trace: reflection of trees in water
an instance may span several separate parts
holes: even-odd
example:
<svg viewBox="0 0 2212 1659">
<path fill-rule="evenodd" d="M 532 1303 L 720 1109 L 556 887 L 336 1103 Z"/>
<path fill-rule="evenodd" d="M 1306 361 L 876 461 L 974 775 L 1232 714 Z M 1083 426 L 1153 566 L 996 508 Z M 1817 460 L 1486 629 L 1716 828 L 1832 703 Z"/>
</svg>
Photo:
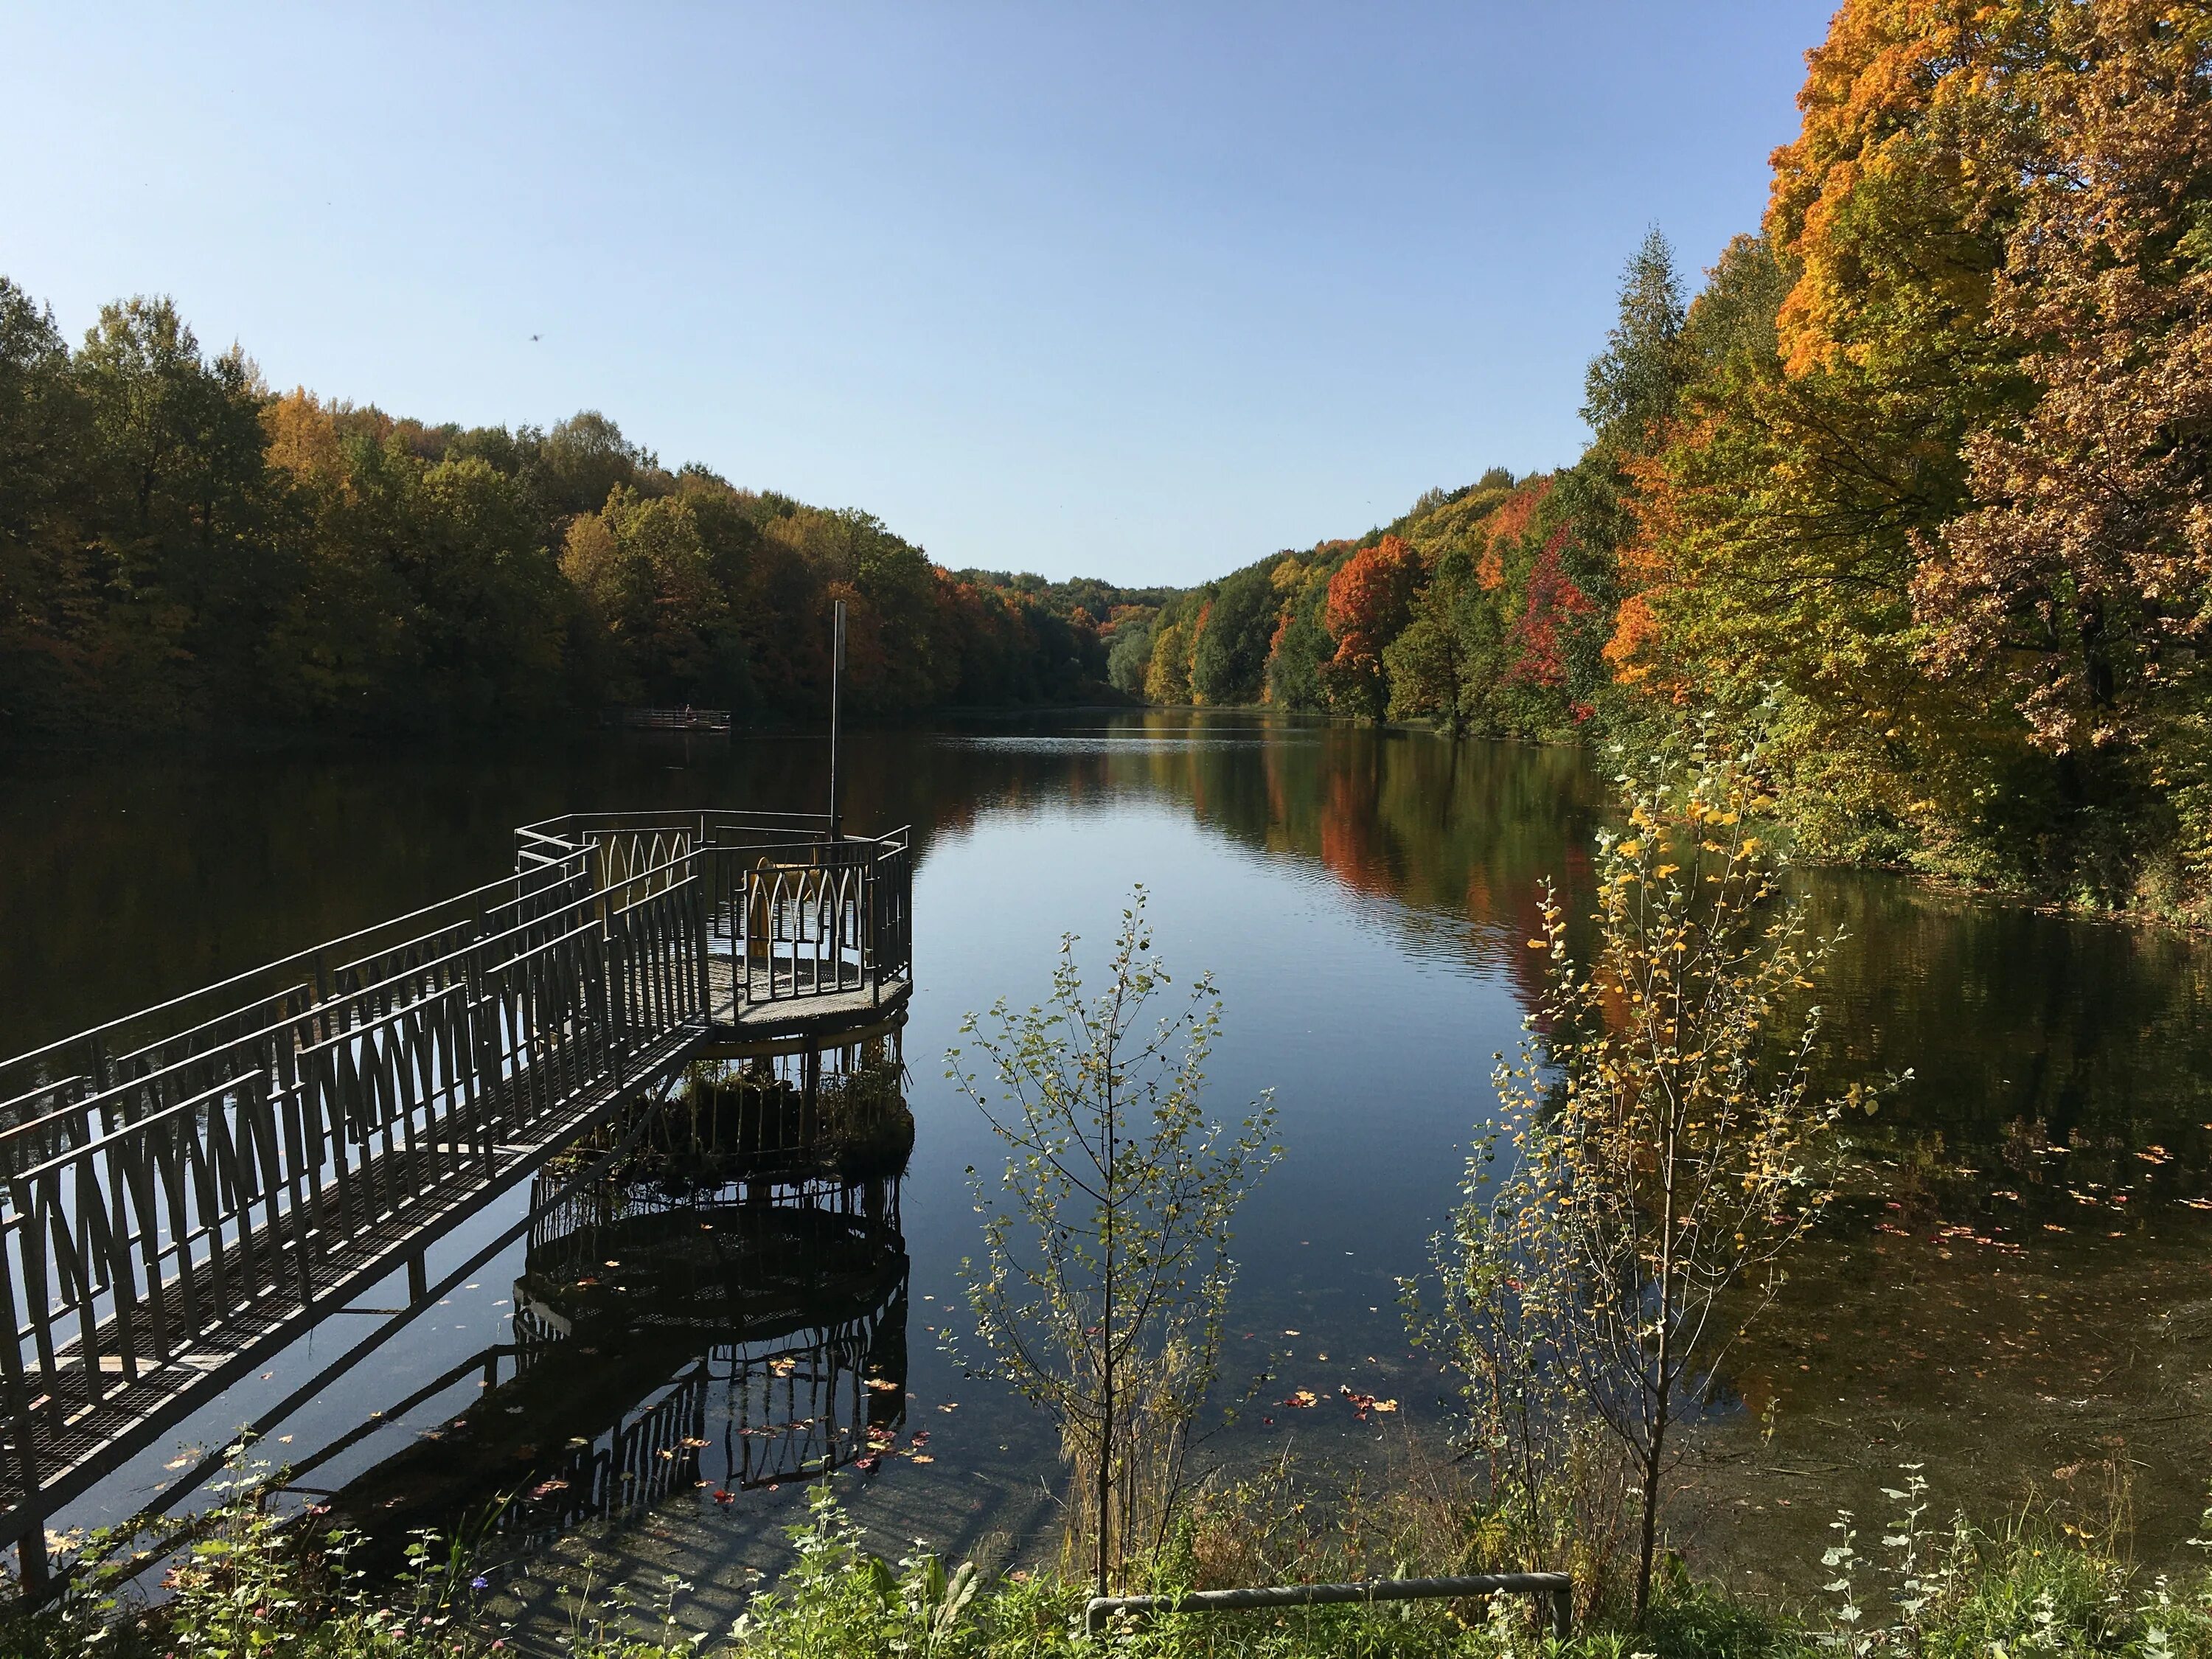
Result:
<svg viewBox="0 0 2212 1659">
<path fill-rule="evenodd" d="M 1539 885 L 1547 876 L 1559 882 L 1579 913 L 1589 888 L 1588 836 L 1606 793 L 1586 757 L 1578 750 L 1469 740 L 1453 743 L 1424 733 L 1248 714 L 1154 710 L 1102 719 L 1089 745 L 1054 738 L 989 738 L 953 752 L 965 762 L 967 797 L 1003 807 L 1145 796 L 1186 802 L 1202 824 L 1254 849 L 1312 862 L 1351 891 L 1395 902 L 1382 913 L 1386 925 L 1409 937 L 1449 931 L 1457 951 L 1521 975 L 1526 967 L 1515 946 L 1534 921 Z"/>
<path fill-rule="evenodd" d="M 613 738 L 557 747 L 320 757 L 234 756 L 76 769 L 53 784 L 0 793 L 0 909 L 19 925 L 0 935 L 0 1048 L 13 1053 L 88 1024 L 483 880 L 511 859 L 511 827 L 581 803 L 637 808 L 805 805 L 825 799 L 824 753 L 819 742 L 738 736 L 701 769 L 671 769 L 663 752 Z M 1341 880 L 1435 915 L 1495 921 L 1486 894 L 1515 906 L 1584 838 L 1591 774 L 1575 751 L 1470 742 L 1249 714 L 1154 710 L 975 725 L 972 742 L 900 731 L 852 733 L 842 757 L 847 822 L 860 827 L 912 823 L 920 860 L 939 834 L 957 834 L 996 809 L 1096 804 L 1138 794 L 1186 802 L 1202 823 L 1246 844 L 1314 860 Z M 122 940 L 76 925 L 83 914 L 119 915 L 134 906 L 163 922 Z"/>
<path fill-rule="evenodd" d="M 482 879 L 511 857 L 511 827 L 579 804 L 689 807 L 820 802 L 827 791 L 821 743 L 739 735 L 702 769 L 671 769 L 665 752 L 611 738 L 553 748 L 313 757 L 234 756 L 82 767 L 0 792 L 0 1051 L 13 1052 Z M 1083 806 L 1137 798 L 1184 804 L 1207 830 L 1319 870 L 1351 890 L 1380 898 L 1374 922 L 1410 945 L 1505 969 L 1533 1006 L 1537 954 L 1525 950 L 1540 880 L 1559 878 L 1575 916 L 1588 910 L 1587 837 L 1607 796 L 1603 767 L 1580 752 L 1234 711 L 1144 710 L 975 722 L 951 738 L 906 730 L 852 733 L 843 754 L 847 821 L 865 827 L 912 822 L 925 885 L 931 844 L 1005 808 Z M 1828 1029 L 1850 1073 L 1912 1066 L 1919 1079 L 1870 1131 L 1914 1134 L 1917 1153 L 1999 1168 L 2002 1152 L 2043 1133 L 2106 1164 L 2075 1179 L 2112 1184 L 2132 1162 L 2161 1186 L 2212 1167 L 2212 954 L 2181 937 L 1957 898 L 1881 876 L 1807 872 L 1820 920 L 1849 925 Z M 123 935 L 77 925 L 83 915 L 143 914 L 162 923 Z M 2176 1158 L 2155 1170 L 2132 1156 L 2155 1145 Z"/>
<path fill-rule="evenodd" d="M 2212 996 L 2212 957 L 2197 940 L 2162 930 L 2062 918 L 2017 905 L 1949 896 L 1904 879 L 1865 876 L 1806 882 L 1817 920 L 1851 933 L 1834 967 L 1830 1026 L 1838 1067 L 1912 1066 L 1916 1079 L 1870 1130 L 1934 1164 L 1978 1164 L 1990 1184 L 2092 1213 L 2064 1194 L 2130 1187 L 2165 1194 L 2201 1194 L 2212 1164 L 2212 1025 L 2202 1012 Z M 2046 1143 L 2067 1149 L 2046 1157 Z"/>
</svg>

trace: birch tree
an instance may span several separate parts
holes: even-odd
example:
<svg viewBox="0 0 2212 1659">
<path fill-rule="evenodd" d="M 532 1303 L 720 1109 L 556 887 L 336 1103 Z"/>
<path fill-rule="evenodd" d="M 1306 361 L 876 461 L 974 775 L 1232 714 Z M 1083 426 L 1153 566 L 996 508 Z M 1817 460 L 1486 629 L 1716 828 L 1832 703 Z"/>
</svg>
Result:
<svg viewBox="0 0 2212 1659">
<path fill-rule="evenodd" d="M 1545 952 L 1547 985 L 1518 1054 L 1501 1057 L 1494 1078 L 1504 1113 L 1503 1172 L 1472 1164 L 1466 1200 L 1437 1249 L 1446 1293 L 1443 1323 L 1471 1386 L 1497 1395 L 1499 1356 L 1543 1367 L 1626 1455 L 1637 1539 L 1635 1618 L 1647 1608 L 1665 1490 L 1682 1415 L 1717 1388 L 1723 1360 L 1783 1284 L 1786 1262 L 1833 1195 L 1826 1155 L 1848 1109 L 1872 1107 L 1881 1090 L 1856 1083 L 1836 1096 L 1816 1090 L 1813 1064 L 1823 1014 L 1810 995 L 1840 935 L 1814 936 L 1799 904 L 1780 899 L 1774 852 L 1752 826 L 1774 803 L 1762 790 L 1757 751 L 1699 748 L 1653 782 L 1627 782 L 1627 829 L 1598 836 L 1595 943 L 1587 966 L 1574 959 L 1565 906 L 1547 886 L 1532 949 Z M 1521 1467 L 1543 1473 L 1523 1434 Z"/>
<path fill-rule="evenodd" d="M 982 1261 L 963 1261 L 962 1271 L 985 1358 L 978 1370 L 1001 1377 L 1055 1419 L 1074 1477 L 1073 1536 L 1088 1536 L 1096 1593 L 1105 1595 L 1121 1563 L 1160 1541 L 1182 1489 L 1190 1428 L 1218 1372 L 1224 1309 L 1234 1278 L 1231 1224 L 1237 1208 L 1277 1156 L 1272 1096 L 1263 1095 L 1234 1123 L 1208 1118 L 1202 1105 L 1206 1061 L 1219 1028 L 1222 1006 L 1209 978 L 1198 978 L 1175 1012 L 1150 1018 L 1172 982 L 1155 954 L 1141 886 L 1123 912 L 1103 990 L 1086 996 L 1071 934 L 1065 937 L 1047 1001 L 1016 1013 L 1003 1000 L 960 1028 L 981 1062 L 982 1079 L 969 1072 L 965 1048 L 951 1051 L 948 1073 L 981 1109 L 1008 1152 L 1003 1176 L 994 1184 L 969 1170 L 984 1223 Z"/>
</svg>

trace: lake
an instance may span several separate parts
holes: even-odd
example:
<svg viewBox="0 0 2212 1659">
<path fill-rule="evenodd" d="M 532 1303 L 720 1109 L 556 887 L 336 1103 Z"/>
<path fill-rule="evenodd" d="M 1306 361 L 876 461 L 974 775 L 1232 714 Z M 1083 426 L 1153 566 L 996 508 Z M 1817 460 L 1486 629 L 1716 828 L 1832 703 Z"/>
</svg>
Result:
<svg viewBox="0 0 2212 1659">
<path fill-rule="evenodd" d="M 635 1425 L 691 1388 L 686 1411 L 765 1411 L 827 1332 L 863 1332 L 893 1440 L 872 1471 L 839 1474 L 858 1516 L 896 1554 L 908 1540 L 958 1555 L 1032 1548 L 1050 1533 L 1058 1474 L 1048 1427 L 1001 1389 L 967 1376 L 937 1333 L 964 1330 L 957 1267 L 978 1248 L 966 1172 L 1003 1159 L 975 1108 L 945 1079 L 944 1057 L 969 1011 L 1042 994 L 1062 934 L 1098 962 L 1133 885 L 1148 893 L 1160 952 L 1180 980 L 1210 972 L 1226 1006 L 1209 1089 L 1225 1115 L 1272 1088 L 1286 1155 L 1239 1219 L 1229 1371 L 1266 1377 L 1206 1455 L 1232 1468 L 1285 1448 L 1320 1471 L 1386 1467 L 1446 1431 L 1434 1364 L 1409 1350 L 1397 1281 L 1419 1271 L 1492 1105 L 1494 1052 L 1516 1042 L 1538 982 L 1528 948 L 1541 883 L 1556 879 L 1580 909 L 1608 796 L 1599 768 L 1572 752 L 1233 713 L 1081 713 L 860 733 L 848 739 L 844 810 L 849 828 L 915 828 L 915 992 L 902 1039 L 917 1141 L 902 1182 L 843 1218 L 779 1220 L 744 1258 L 767 1281 L 832 1248 L 860 1253 L 828 1304 L 793 1291 L 792 1327 L 757 1352 L 697 1355 L 629 1344 L 503 1407 L 550 1436 L 578 1413 Z M 1938 1504 L 1987 1516 L 2031 1501 L 2074 1516 L 2124 1512 L 2147 1560 L 2176 1559 L 2212 1484 L 2212 1026 L 2206 951 L 2152 929 L 2088 922 L 1863 872 L 1808 872 L 1797 884 L 1820 924 L 1847 930 L 1827 1002 L 1838 1074 L 1911 1068 L 1915 1080 L 1857 1126 L 1847 1195 L 1749 1346 L 1730 1357 L 1725 1403 L 1700 1427 L 1674 1514 L 1699 1568 L 1802 1590 L 1838 1504 L 1884 1514 L 1880 1488 L 1924 1463 Z M 0 781 L 0 1053 L 9 1054 L 489 879 L 512 866 L 512 829 L 562 811 L 664 807 L 818 809 L 827 786 L 817 735 L 644 736 L 474 751 L 137 757 L 22 764 Z M 484 1353 L 522 1347 L 517 1284 L 535 1270 L 521 1241 L 276 1430 L 272 1461 L 313 1463 L 300 1499 L 386 1490 L 398 1516 L 479 1511 L 494 1496 L 447 1440 L 476 1405 Z M 519 1537 L 537 1577 L 589 1553 L 649 1585 L 668 1571 L 697 1586 L 686 1603 L 702 1623 L 726 1619 L 802 1507 L 806 1487 L 727 1436 L 675 1449 L 616 1524 L 588 1517 Z M 350 1340 L 343 1316 L 120 1473 L 59 1524 L 129 1514 L 186 1443 L 215 1443 Z M 520 1194 L 444 1247 L 449 1261 L 522 1212 Z M 1401 1401 L 1363 1421 L 1341 1390 Z"/>
</svg>

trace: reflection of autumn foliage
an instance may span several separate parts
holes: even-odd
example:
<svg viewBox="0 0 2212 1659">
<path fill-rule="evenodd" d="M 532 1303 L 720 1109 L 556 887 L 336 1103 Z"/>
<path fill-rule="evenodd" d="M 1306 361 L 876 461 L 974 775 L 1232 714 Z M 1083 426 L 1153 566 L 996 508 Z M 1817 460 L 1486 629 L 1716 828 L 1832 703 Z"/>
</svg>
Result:
<svg viewBox="0 0 2212 1659">
<path fill-rule="evenodd" d="M 1386 702 L 1382 650 L 1405 626 L 1421 565 L 1410 547 L 1400 538 L 1388 535 L 1373 546 L 1362 549 L 1329 580 L 1324 612 L 1327 626 L 1339 644 L 1323 672 L 1333 694 L 1357 713 L 1378 719 Z"/>
<path fill-rule="evenodd" d="M 1507 678 L 1553 688 L 1565 684 L 1566 666 L 1561 638 L 1562 628 L 1595 611 L 1593 602 L 1564 570 L 1560 556 L 1570 531 L 1563 525 L 1545 543 L 1528 575 L 1526 607 L 1508 636 L 1513 655 Z"/>
<path fill-rule="evenodd" d="M 1506 972 L 1525 1006 L 1534 1008 L 1541 982 L 1519 942 L 1528 935 L 1544 880 L 1577 897 L 1589 891 L 1587 819 L 1593 781 L 1583 759 L 1571 749 L 1480 744 L 1453 745 L 1338 726 L 1317 742 L 1193 750 L 1171 780 L 1154 770 L 1155 780 L 1196 799 L 1200 777 L 1211 779 L 1200 818 L 1237 839 L 1318 864 L 1343 890 L 1383 902 L 1372 914 L 1410 934 L 1462 936 L 1475 959 Z"/>
<path fill-rule="evenodd" d="M 1361 892 L 1391 897 L 1395 886 L 1380 847 L 1380 828 L 1375 811 L 1375 779 L 1370 775 L 1346 768 L 1334 769 L 1326 781 L 1327 793 L 1320 826 L 1320 856 L 1322 863 L 1342 884 Z"/>
</svg>

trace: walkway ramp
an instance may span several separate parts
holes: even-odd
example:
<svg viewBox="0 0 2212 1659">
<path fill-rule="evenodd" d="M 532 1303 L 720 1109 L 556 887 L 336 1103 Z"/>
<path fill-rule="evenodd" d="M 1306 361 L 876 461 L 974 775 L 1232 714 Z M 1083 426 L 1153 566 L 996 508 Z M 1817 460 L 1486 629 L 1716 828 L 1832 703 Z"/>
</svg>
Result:
<svg viewBox="0 0 2212 1659">
<path fill-rule="evenodd" d="M 514 876 L 0 1064 L 0 1312 L 15 1334 L 0 1340 L 0 1547 L 15 1544 L 27 1582 L 41 1575 L 45 1519 L 368 1285 L 405 1267 L 419 1302 L 424 1249 L 644 1094 L 665 1092 L 697 1052 L 764 1033 L 858 1027 L 903 1001 L 910 988 L 910 860 L 906 831 L 870 840 L 833 836 L 825 820 L 709 813 L 573 816 L 519 830 Z"/>
</svg>

